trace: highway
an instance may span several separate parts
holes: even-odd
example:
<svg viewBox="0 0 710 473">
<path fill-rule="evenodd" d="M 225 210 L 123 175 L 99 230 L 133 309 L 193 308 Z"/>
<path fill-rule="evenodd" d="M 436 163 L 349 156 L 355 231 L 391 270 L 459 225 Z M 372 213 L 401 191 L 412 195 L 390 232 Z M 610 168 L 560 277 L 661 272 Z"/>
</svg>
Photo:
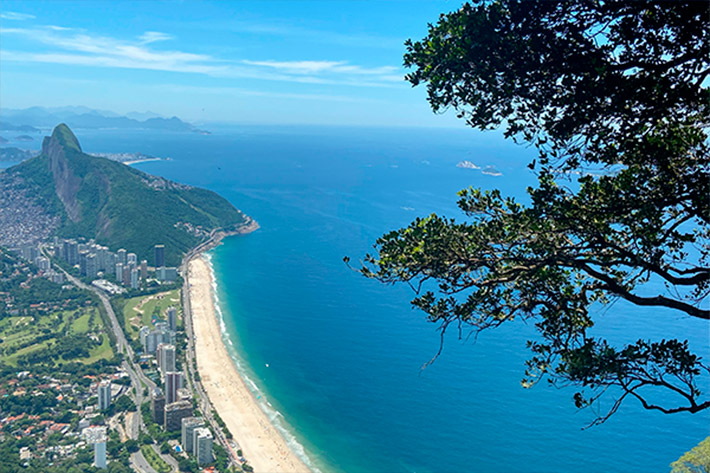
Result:
<svg viewBox="0 0 710 473">
<path fill-rule="evenodd" d="M 194 334 L 190 307 L 189 288 L 188 267 L 190 260 L 216 244 L 214 230 L 209 240 L 193 249 L 185 256 L 179 269 L 184 281 L 182 290 L 183 322 L 187 340 L 186 361 L 184 365 L 185 372 L 199 398 L 199 408 L 210 425 L 215 437 L 227 452 L 233 465 L 242 465 L 235 451 L 212 414 L 213 409 L 208 397 L 202 385 L 195 377 L 196 372 L 195 368 L 196 364 L 194 341 Z M 232 439 L 231 443 L 239 449 L 237 442 Z"/>
<path fill-rule="evenodd" d="M 183 259 L 179 269 L 184 281 L 182 290 L 183 320 L 187 341 L 186 359 L 184 365 L 184 374 L 190 381 L 199 398 L 198 405 L 204 417 L 209 424 L 217 441 L 221 444 L 228 454 L 233 465 L 241 465 L 235 450 L 240 448 L 235 440 L 228 441 L 212 413 L 213 408 L 203 387 L 196 377 L 196 363 L 193 331 L 189 295 L 188 264 L 191 259 L 219 243 L 224 234 L 213 229 L 208 240 L 189 251 Z M 82 289 L 89 290 L 98 296 L 110 321 L 111 329 L 115 337 L 117 353 L 125 355 L 121 366 L 129 376 L 135 393 L 132 397 L 138 408 L 137 414 L 133 416 L 131 426 L 126 433 L 130 438 L 137 439 L 141 430 L 145 429 L 140 407 L 144 401 L 143 385 L 147 386 L 150 393 L 158 386 L 142 372 L 142 368 L 135 363 L 133 349 L 127 340 L 106 293 L 93 285 L 87 285 L 54 263 L 54 267 L 63 273 L 69 282 Z M 156 473 L 139 450 L 130 455 L 130 463 L 139 473 Z M 177 463 L 171 455 L 163 455 L 156 449 L 160 456 L 177 471 Z M 44 245 L 40 245 L 40 251 L 51 261 Z M 252 224 L 248 221 L 246 227 Z"/>
<path fill-rule="evenodd" d="M 131 396 L 137 407 L 136 415 L 132 415 L 132 423 L 126 434 L 132 439 L 138 439 L 140 433 L 145 427 L 141 413 L 141 406 L 144 402 L 143 387 L 142 382 L 147 386 L 150 392 L 156 388 L 156 384 L 144 374 L 141 368 L 135 363 L 133 350 L 128 342 L 116 316 L 115 312 L 106 293 L 94 286 L 86 284 L 57 265 L 53 264 L 55 268 L 63 273 L 69 282 L 82 289 L 89 290 L 98 296 L 103 306 L 111 324 L 110 328 L 115 336 L 116 344 L 116 352 L 124 355 L 124 359 L 121 365 L 123 370 L 129 375 L 134 392 Z M 142 452 L 138 451 L 131 454 L 130 459 L 131 465 L 140 473 L 156 473 L 143 456 Z M 159 455 L 177 471 L 177 462 L 169 455 L 163 455 L 158 452 Z M 44 246 L 40 245 L 40 250 L 44 256 L 51 260 Z"/>
<path fill-rule="evenodd" d="M 149 464 L 145 458 L 140 450 L 135 452 L 130 455 L 130 461 L 131 465 L 134 469 L 140 473 L 157 473 Z"/>
</svg>

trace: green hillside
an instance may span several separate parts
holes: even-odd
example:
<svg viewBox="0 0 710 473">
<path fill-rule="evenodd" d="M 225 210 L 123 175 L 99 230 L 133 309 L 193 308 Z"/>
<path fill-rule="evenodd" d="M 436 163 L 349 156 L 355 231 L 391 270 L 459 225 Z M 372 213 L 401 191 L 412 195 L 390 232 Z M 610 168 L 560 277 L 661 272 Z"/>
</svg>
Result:
<svg viewBox="0 0 710 473">
<path fill-rule="evenodd" d="M 165 244 L 167 265 L 178 265 L 185 252 L 205 239 L 204 233 L 197 236 L 186 228 L 199 226 L 208 231 L 217 228 L 228 228 L 244 223 L 246 217 L 226 200 L 213 192 L 176 183 L 144 173 L 121 163 L 84 154 L 76 137 L 65 124 L 56 126 L 51 136 L 44 139 L 41 154 L 7 170 L 11 174 L 15 174 L 22 178 L 35 200 L 51 213 L 60 216 L 61 223 L 57 231 L 58 236 L 95 238 L 100 244 L 107 245 L 113 250 L 124 248 L 152 264 L 154 259 L 153 245 Z"/>
</svg>

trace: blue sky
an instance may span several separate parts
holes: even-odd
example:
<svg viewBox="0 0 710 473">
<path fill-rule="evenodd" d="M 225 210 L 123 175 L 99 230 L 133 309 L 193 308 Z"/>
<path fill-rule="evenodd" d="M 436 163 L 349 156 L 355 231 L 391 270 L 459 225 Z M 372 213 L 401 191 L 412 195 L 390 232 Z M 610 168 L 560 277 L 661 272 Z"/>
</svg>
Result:
<svg viewBox="0 0 710 473">
<path fill-rule="evenodd" d="M 0 14 L 0 102 L 4 108 L 80 105 L 123 113 L 148 110 L 197 122 L 282 123 L 372 125 L 461 126 L 452 115 L 434 115 L 427 104 L 424 86 L 414 89 L 403 80 L 402 57 L 406 38 L 422 39 L 429 22 L 435 22 L 439 14 L 459 8 L 461 2 L 349 1 L 182 2 L 4 1 Z"/>
</svg>

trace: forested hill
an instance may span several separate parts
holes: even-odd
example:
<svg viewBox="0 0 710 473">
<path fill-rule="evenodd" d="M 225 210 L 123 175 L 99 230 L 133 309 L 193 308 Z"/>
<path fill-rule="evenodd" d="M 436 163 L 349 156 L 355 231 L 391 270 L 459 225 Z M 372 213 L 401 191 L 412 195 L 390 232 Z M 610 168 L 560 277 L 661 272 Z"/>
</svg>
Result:
<svg viewBox="0 0 710 473">
<path fill-rule="evenodd" d="M 113 250 L 124 248 L 153 264 L 154 258 L 153 246 L 160 243 L 166 245 L 166 265 L 177 265 L 184 253 L 204 239 L 209 231 L 216 228 L 229 228 L 245 222 L 246 217 L 226 200 L 214 192 L 177 183 L 145 173 L 120 163 L 83 153 L 77 138 L 65 124 L 59 124 L 50 136 L 44 138 L 41 155 L 6 170 L 8 176 L 21 182 L 29 198 L 58 219 L 57 226 L 53 233 L 63 237 L 78 237 L 95 238 L 98 243 L 109 246 Z"/>
</svg>

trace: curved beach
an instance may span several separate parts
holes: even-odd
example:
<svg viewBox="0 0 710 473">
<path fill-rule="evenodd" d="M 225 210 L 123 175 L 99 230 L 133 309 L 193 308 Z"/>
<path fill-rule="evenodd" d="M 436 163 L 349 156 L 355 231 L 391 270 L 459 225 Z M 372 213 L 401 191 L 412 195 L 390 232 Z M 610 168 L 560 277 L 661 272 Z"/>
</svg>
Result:
<svg viewBox="0 0 710 473">
<path fill-rule="evenodd" d="M 215 311 L 212 284 L 213 277 L 211 268 L 202 256 L 190 259 L 188 267 L 189 295 L 195 342 L 196 361 L 202 384 L 213 406 L 224 421 L 243 451 L 244 455 L 257 473 L 310 473 L 310 469 L 289 449 L 285 440 L 260 407 L 235 367 L 222 340 L 222 335 Z"/>
</svg>

